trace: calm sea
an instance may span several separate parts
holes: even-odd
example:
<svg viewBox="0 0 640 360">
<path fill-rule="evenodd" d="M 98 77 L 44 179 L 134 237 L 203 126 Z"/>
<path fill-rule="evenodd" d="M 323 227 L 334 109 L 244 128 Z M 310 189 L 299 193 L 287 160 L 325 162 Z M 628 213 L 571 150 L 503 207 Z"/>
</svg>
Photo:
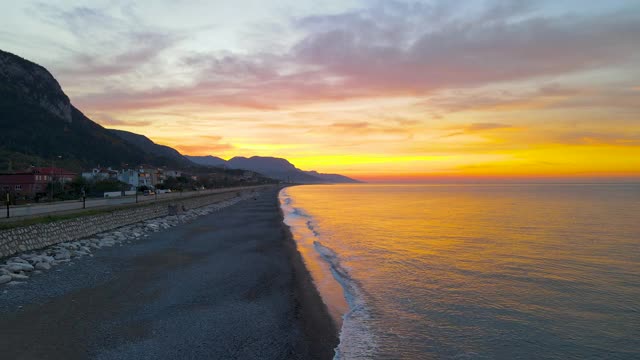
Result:
<svg viewBox="0 0 640 360">
<path fill-rule="evenodd" d="M 325 302 L 342 327 L 337 358 L 430 359 L 640 359 L 640 185 L 623 184 L 466 185 L 367 185 L 297 186 L 284 189 L 280 195 L 286 223 L 290 225 L 299 248 Z"/>
</svg>

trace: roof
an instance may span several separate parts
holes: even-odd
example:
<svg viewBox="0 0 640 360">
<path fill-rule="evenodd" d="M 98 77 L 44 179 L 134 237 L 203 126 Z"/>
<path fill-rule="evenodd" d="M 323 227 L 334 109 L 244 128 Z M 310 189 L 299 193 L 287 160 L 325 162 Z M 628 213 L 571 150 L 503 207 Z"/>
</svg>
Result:
<svg viewBox="0 0 640 360">
<path fill-rule="evenodd" d="M 32 172 L 41 174 L 54 175 L 76 175 L 76 173 L 62 168 L 50 167 L 32 167 Z"/>
</svg>

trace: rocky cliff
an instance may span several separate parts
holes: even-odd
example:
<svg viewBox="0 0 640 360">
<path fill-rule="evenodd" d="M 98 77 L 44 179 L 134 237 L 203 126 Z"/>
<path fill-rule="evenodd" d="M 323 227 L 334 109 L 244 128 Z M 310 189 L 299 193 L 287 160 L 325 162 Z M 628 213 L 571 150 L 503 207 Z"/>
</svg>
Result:
<svg viewBox="0 0 640 360">
<path fill-rule="evenodd" d="M 20 100 L 41 108 L 51 114 L 60 118 L 69 123 L 72 122 L 72 107 L 69 99 L 63 92 L 61 87 L 54 77 L 43 67 L 12 54 L 0 50 L 0 91 L 12 93 Z"/>
</svg>

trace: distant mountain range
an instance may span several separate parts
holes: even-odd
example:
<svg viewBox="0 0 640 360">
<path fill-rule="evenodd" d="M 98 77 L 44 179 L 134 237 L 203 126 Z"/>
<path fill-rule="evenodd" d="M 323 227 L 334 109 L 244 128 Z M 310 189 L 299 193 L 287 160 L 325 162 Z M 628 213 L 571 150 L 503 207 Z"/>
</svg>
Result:
<svg viewBox="0 0 640 360">
<path fill-rule="evenodd" d="M 187 155 L 186 157 L 193 162 L 203 165 L 208 166 L 219 167 L 223 167 L 227 164 L 226 160 L 225 160 L 221 158 L 209 155 L 205 156 L 191 156 Z"/>
<path fill-rule="evenodd" d="M 282 158 L 253 156 L 249 158 L 245 157 L 235 157 L 227 161 L 218 157 L 210 156 L 187 156 L 185 157 L 198 164 L 210 166 L 223 167 L 234 169 L 244 169 L 254 171 L 275 179 L 300 183 L 357 183 L 358 181 L 342 175 L 334 174 L 324 174 L 313 171 L 305 171 L 297 168 L 287 160 Z"/>
<path fill-rule="evenodd" d="M 125 131 L 105 128 L 94 122 L 73 106 L 57 81 L 44 67 L 7 52 L 0 50 L 0 172 L 12 167 L 17 170 L 32 165 L 43 165 L 55 160 L 59 166 L 65 166 L 77 171 L 99 165 L 116 167 L 146 164 L 171 167 L 184 170 L 211 166 L 251 170 L 272 178 L 302 183 L 343 182 L 358 182 L 350 178 L 335 174 L 321 174 L 314 171 L 302 171 L 285 159 L 268 157 L 234 157 L 228 161 L 212 156 L 184 156 L 171 147 L 156 144 L 145 136 Z"/>
</svg>

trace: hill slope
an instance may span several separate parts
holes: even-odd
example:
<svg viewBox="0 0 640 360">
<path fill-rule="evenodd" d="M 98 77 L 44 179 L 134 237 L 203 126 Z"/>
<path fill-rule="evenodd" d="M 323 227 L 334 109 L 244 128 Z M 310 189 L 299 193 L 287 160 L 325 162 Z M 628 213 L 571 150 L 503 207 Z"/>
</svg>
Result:
<svg viewBox="0 0 640 360">
<path fill-rule="evenodd" d="M 129 143 L 135 145 L 143 151 L 157 157 L 165 158 L 183 166 L 189 166 L 194 164 L 190 160 L 185 157 L 176 150 L 168 146 L 157 144 L 145 136 L 126 131 L 114 129 L 108 129 L 108 131 Z"/>
<path fill-rule="evenodd" d="M 0 168 L 5 169 L 7 161 L 11 161 L 16 169 L 30 164 L 22 164 L 23 159 L 45 163 L 52 159 L 64 159 L 64 164 L 72 164 L 76 168 L 100 165 L 107 166 L 119 166 L 126 163 L 132 165 L 147 163 L 157 165 L 166 165 L 175 164 L 175 160 L 146 151 L 92 121 L 70 103 L 69 99 L 53 76 L 43 67 L 12 54 L 0 50 L 0 151 L 3 155 Z"/>
</svg>

